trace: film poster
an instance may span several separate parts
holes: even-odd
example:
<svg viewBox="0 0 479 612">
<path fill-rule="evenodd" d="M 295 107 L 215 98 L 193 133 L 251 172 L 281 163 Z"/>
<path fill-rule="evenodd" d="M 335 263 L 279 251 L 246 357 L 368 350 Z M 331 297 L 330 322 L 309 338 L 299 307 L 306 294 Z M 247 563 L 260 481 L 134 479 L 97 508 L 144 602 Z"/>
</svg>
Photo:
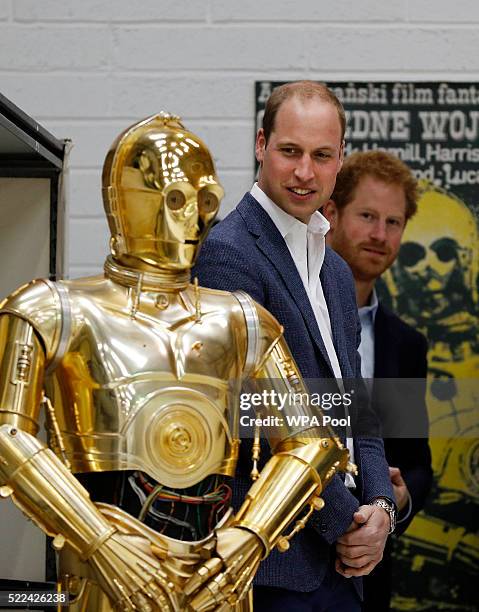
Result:
<svg viewBox="0 0 479 612">
<path fill-rule="evenodd" d="M 404 535 L 396 539 L 394 545 L 393 610 L 450 611 L 472 612 L 477 609 L 476 579 L 479 567 L 479 537 L 477 523 L 479 504 L 479 394 L 477 381 L 479 373 L 479 83 L 463 82 L 327 82 L 345 106 L 347 117 L 346 152 L 384 149 L 399 157 L 412 169 L 420 184 L 418 211 L 406 227 L 400 252 L 395 264 L 378 283 L 378 292 L 381 299 L 404 320 L 426 335 L 429 345 L 427 399 L 430 423 L 430 444 L 433 456 L 434 486 L 425 510 L 418 514 Z M 260 127 L 265 101 L 278 82 L 256 81 L 256 119 Z"/>
</svg>

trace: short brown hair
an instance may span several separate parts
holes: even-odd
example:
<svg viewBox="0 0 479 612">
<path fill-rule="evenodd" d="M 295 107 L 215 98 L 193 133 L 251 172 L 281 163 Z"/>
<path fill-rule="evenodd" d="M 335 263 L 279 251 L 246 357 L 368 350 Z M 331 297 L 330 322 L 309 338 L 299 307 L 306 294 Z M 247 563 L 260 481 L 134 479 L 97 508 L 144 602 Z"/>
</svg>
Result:
<svg viewBox="0 0 479 612">
<path fill-rule="evenodd" d="M 403 188 L 406 200 L 406 208 L 405 215 L 407 220 L 415 214 L 417 209 L 417 182 L 408 166 L 392 154 L 380 150 L 356 152 L 346 158 L 340 171 L 337 176 L 335 188 L 331 197 L 339 211 L 354 199 L 354 192 L 363 177 L 370 176 L 388 184 L 398 185 Z"/>
<path fill-rule="evenodd" d="M 264 112 L 262 125 L 266 144 L 268 143 L 269 138 L 275 127 L 275 119 L 281 105 L 289 98 L 296 96 L 303 100 L 318 97 L 324 101 L 332 104 L 337 110 L 342 132 L 341 139 L 343 141 L 346 127 L 346 118 L 343 106 L 339 100 L 331 90 L 323 83 L 313 81 L 303 80 L 284 84 L 273 89 L 271 94 L 267 101 Z"/>
</svg>

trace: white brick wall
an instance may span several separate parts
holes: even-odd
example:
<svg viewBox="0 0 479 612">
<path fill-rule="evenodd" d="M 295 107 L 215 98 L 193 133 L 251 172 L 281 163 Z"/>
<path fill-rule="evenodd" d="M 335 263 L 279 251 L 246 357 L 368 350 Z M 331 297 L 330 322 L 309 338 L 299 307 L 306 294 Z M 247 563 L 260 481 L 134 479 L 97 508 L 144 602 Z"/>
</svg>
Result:
<svg viewBox="0 0 479 612">
<path fill-rule="evenodd" d="M 0 0 L 0 91 L 59 137 L 71 137 L 75 144 L 71 154 L 71 190 L 69 263 L 71 276 L 98 272 L 107 250 L 107 230 L 102 211 L 99 175 L 104 156 L 113 138 L 132 121 L 164 108 L 182 115 L 187 126 L 204 138 L 212 149 L 227 193 L 222 214 L 233 207 L 253 179 L 254 81 L 261 78 L 283 80 L 303 78 L 338 80 L 358 79 L 475 80 L 479 74 L 479 0 L 294 0 L 143 0 L 140 4 L 129 0 Z"/>
</svg>

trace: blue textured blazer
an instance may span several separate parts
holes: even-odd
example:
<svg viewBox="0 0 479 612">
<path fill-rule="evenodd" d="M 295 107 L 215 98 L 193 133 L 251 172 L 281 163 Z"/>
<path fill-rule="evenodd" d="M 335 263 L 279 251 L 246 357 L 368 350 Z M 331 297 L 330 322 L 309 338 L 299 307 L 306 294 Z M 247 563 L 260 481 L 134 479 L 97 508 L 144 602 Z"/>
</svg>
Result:
<svg viewBox="0 0 479 612">
<path fill-rule="evenodd" d="M 304 378 L 316 379 L 333 377 L 333 373 L 311 305 L 298 272 L 285 242 L 272 220 L 251 194 L 247 193 L 234 211 L 213 229 L 202 247 L 193 275 L 197 275 L 201 286 L 232 291 L 241 289 L 249 293 L 253 299 L 268 309 L 284 327 L 286 340 Z M 335 476 L 323 494 L 325 507 L 308 521 L 308 527 L 294 537 L 287 553 L 273 552 L 261 565 L 255 584 L 274 586 L 296 591 L 310 591 L 319 587 L 333 556 L 330 547 L 347 529 L 358 506 L 380 496 L 393 498 L 382 441 L 378 438 L 362 438 L 355 441 L 355 460 L 359 470 L 357 497 L 347 489 L 339 476 Z M 320 277 L 330 316 L 334 343 L 344 379 L 360 376 L 360 359 L 357 350 L 360 339 L 360 331 L 353 280 L 349 268 L 339 256 L 327 247 Z M 251 468 L 250 444 L 242 443 L 238 471 L 234 483 L 234 505 L 239 505 L 252 484 L 249 475 Z M 365 429 L 369 430 L 377 420 L 372 411 L 365 407 L 359 414 L 351 414 L 353 425 L 367 420 Z M 360 580 L 353 580 L 361 592 Z"/>
</svg>

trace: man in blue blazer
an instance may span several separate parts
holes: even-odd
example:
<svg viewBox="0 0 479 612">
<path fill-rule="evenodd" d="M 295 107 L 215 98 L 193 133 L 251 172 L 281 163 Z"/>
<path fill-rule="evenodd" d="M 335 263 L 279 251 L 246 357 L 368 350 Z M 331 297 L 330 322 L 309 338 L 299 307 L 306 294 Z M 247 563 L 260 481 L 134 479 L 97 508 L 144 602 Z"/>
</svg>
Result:
<svg viewBox="0 0 479 612">
<path fill-rule="evenodd" d="M 286 339 L 305 379 L 335 379 L 350 378 L 360 377 L 360 361 L 357 351 L 360 335 L 354 287 L 350 271 L 344 261 L 323 243 L 328 223 L 317 211 L 329 198 L 343 160 L 345 120 L 343 109 L 336 97 L 322 84 L 304 81 L 276 88 L 267 103 L 262 127 L 257 134 L 256 153 L 260 166 L 259 180 L 231 214 L 215 227 L 204 244 L 195 270 L 201 285 L 232 291 L 242 289 L 273 313 L 284 327 Z M 370 572 L 381 558 L 388 532 L 395 519 L 394 500 L 382 443 L 378 438 L 365 437 L 347 443 L 360 472 L 354 482 L 345 482 L 337 475 L 324 493 L 325 507 L 310 519 L 306 528 L 293 538 L 288 552 L 284 554 L 275 551 L 262 565 L 255 581 L 254 598 L 256 611 L 314 612 L 333 611 L 353 612 L 360 609 L 361 576 Z M 251 446 L 245 440 L 240 451 L 239 478 L 235 480 L 234 501 L 238 504 L 250 486 Z M 353 429 L 374 433 L 378 420 L 364 406 L 350 410 Z"/>
<path fill-rule="evenodd" d="M 324 206 L 324 213 L 332 224 L 327 241 L 349 264 L 353 273 L 362 328 L 360 349 L 362 374 L 365 379 L 369 379 L 372 405 L 381 422 L 386 455 L 389 465 L 399 512 L 396 535 L 403 533 L 416 513 L 423 507 L 432 483 L 431 455 L 428 443 L 428 421 L 425 400 L 425 384 L 427 373 L 427 342 L 425 337 L 394 314 L 378 301 L 375 290 L 376 281 L 393 263 L 400 251 L 401 239 L 408 219 L 415 214 L 417 207 L 416 181 L 408 167 L 393 155 L 383 151 L 356 152 L 349 156 L 339 173 L 331 200 Z M 363 612 L 387 612 L 390 608 L 392 584 L 392 569 L 391 546 L 387 545 L 383 560 L 364 581 Z"/>
</svg>

